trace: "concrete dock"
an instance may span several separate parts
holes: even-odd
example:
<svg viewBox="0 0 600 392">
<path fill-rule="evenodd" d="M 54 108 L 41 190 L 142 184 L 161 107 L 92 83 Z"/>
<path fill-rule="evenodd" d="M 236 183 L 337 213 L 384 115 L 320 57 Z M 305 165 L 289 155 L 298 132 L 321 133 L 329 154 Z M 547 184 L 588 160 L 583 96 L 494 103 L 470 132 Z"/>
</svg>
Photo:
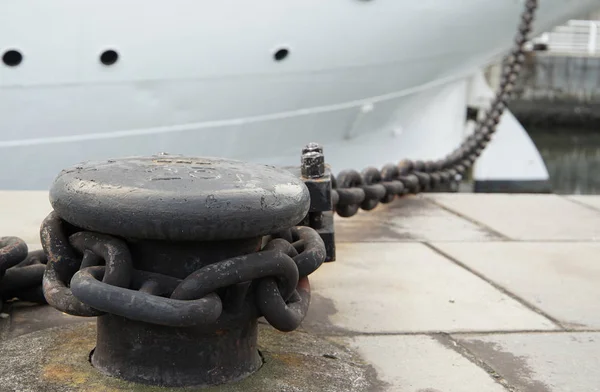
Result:
<svg viewBox="0 0 600 392">
<path fill-rule="evenodd" d="M 401 199 L 348 219 L 336 218 L 337 261 L 323 266 L 311 276 L 312 304 L 301 331 L 290 334 L 288 340 L 302 334 L 303 338 L 325 340 L 345 347 L 375 370 L 378 382 L 367 387 L 359 374 L 348 390 L 368 390 L 408 392 L 491 392 L 512 391 L 535 392 L 600 392 L 600 200 L 600 196 L 430 194 Z M 0 236 L 11 235 L 22 236 L 34 249 L 39 247 L 38 229 L 40 222 L 51 209 L 45 192 L 0 192 Z M 63 315 L 51 308 L 14 306 L 11 314 L 0 317 L 0 350 L 12 340 L 53 326 L 90 321 Z M 273 391 L 317 390 L 310 385 L 329 369 L 325 366 L 310 377 L 294 381 L 307 387 L 300 389 L 278 385 Z M 343 355 L 324 351 L 323 356 L 332 362 Z M 16 388 L 0 384 L 0 391 L 12 391 Z M 327 391 L 341 390 L 332 384 Z M 261 378 L 261 370 L 251 377 Z"/>
</svg>

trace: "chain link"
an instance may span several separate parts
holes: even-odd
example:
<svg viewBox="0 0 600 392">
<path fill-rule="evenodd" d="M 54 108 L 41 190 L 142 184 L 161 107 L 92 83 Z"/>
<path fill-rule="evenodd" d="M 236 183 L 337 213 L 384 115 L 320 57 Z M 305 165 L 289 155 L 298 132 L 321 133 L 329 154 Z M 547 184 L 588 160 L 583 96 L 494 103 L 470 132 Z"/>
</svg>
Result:
<svg viewBox="0 0 600 392">
<path fill-rule="evenodd" d="M 381 171 L 372 167 L 367 168 L 360 173 L 354 170 L 341 171 L 336 178 L 332 178 L 333 191 L 332 198 L 335 210 L 340 217 L 351 217 L 361 209 L 366 211 L 371 210 L 381 203 L 388 203 L 397 196 L 438 190 L 443 185 L 454 185 L 461 180 L 487 146 L 496 130 L 513 90 L 516 81 L 525 59 L 524 46 L 532 29 L 532 25 L 539 0 L 526 0 L 525 6 L 514 42 L 515 46 L 504 60 L 499 89 L 484 116 L 476 122 L 475 130 L 453 151 L 444 158 L 436 161 L 421 161 L 403 160 L 397 165 L 391 164 L 384 166 Z"/>
<path fill-rule="evenodd" d="M 44 248 L 48 255 L 48 264 L 44 278 L 44 290 L 49 303 L 60 310 L 70 314 L 90 317 L 110 313 L 136 320 L 161 325 L 182 327 L 214 324 L 227 307 L 233 307 L 253 294 L 256 305 L 262 315 L 276 328 L 283 331 L 289 331 L 297 328 L 306 314 L 310 300 L 310 287 L 307 276 L 316 270 L 325 260 L 325 245 L 317 232 L 307 227 L 297 227 L 267 238 L 265 244 L 259 252 L 238 256 L 207 265 L 190 274 L 184 279 L 134 269 L 130 252 L 125 242 L 111 236 L 84 231 L 76 231 L 52 212 L 42 224 L 42 240 Z"/>
<path fill-rule="evenodd" d="M 41 303 L 46 303 L 42 292 L 41 283 L 45 267 L 46 259 L 44 252 L 40 250 L 29 252 L 26 243 L 21 239 L 17 237 L 0 237 L 0 310 L 2 305 L 1 302 L 15 298 L 27 301 Z"/>
</svg>

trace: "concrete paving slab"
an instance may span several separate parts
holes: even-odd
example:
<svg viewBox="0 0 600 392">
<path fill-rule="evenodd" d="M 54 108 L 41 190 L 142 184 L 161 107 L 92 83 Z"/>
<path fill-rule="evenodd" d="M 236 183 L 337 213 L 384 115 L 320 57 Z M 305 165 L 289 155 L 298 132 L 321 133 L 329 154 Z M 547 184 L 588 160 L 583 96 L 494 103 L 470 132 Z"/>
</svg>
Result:
<svg viewBox="0 0 600 392">
<path fill-rule="evenodd" d="M 458 213 L 474 220 L 515 240 L 581 240 L 600 241 L 600 211 L 596 212 L 584 206 L 579 205 L 557 195 L 523 194 L 429 194 L 428 198 Z"/>
<path fill-rule="evenodd" d="M 579 203 L 586 205 L 599 211 L 600 211 L 600 196 L 596 195 L 572 195 L 567 197 L 569 199 Z"/>
<path fill-rule="evenodd" d="M 411 243 L 342 243 L 338 245 L 338 261 L 324 265 L 310 277 L 313 295 L 307 318 L 304 325 L 308 330 L 321 333 L 382 332 L 514 330 L 529 329 L 554 329 L 554 324 L 491 286 L 486 282 L 446 259 L 423 244 Z"/>
<path fill-rule="evenodd" d="M 394 201 L 388 204 L 380 204 L 376 209 L 369 211 L 361 211 L 353 217 L 349 218 L 335 217 L 336 241 L 341 242 L 385 242 L 408 241 L 472 241 L 499 240 L 501 237 L 438 206 L 422 196 L 409 196 Z"/>
<path fill-rule="evenodd" d="M 40 243 L 39 234 L 41 224 L 43 220 L 52 210 L 48 197 L 48 191 L 0 191 L 0 226 L 0 236 L 16 236 L 21 238 L 29 244 L 35 245 Z"/>
<path fill-rule="evenodd" d="M 8 329 L 4 335 L 0 335 L 0 339 L 9 339 L 41 330 L 75 323 L 88 322 L 90 318 L 72 316 L 61 312 L 47 305 L 41 305 L 22 302 L 15 302 L 11 307 L 9 314 L 10 315 L 6 320 L 9 324 Z"/>
<path fill-rule="evenodd" d="M 600 303 L 595 299 L 600 298 L 600 265 L 599 261 L 600 243 L 576 243 L 572 242 L 554 243 L 527 243 L 506 242 L 502 243 L 433 243 L 437 248 L 535 306 L 570 328 L 600 328 Z"/>
<path fill-rule="evenodd" d="M 538 333 L 536 334 L 514 334 L 483 336 L 461 336 L 456 338 L 461 344 L 491 367 L 511 385 L 521 392 L 600 392 L 600 333 Z"/>
<path fill-rule="evenodd" d="M 359 352 L 363 358 L 374 366 L 379 378 L 388 384 L 385 390 L 397 392 L 505 392 L 504 387 L 494 381 L 494 379 L 483 370 L 455 351 L 445 347 L 432 337 L 426 336 L 362 336 L 353 338 L 345 338 L 347 344 Z"/>
</svg>

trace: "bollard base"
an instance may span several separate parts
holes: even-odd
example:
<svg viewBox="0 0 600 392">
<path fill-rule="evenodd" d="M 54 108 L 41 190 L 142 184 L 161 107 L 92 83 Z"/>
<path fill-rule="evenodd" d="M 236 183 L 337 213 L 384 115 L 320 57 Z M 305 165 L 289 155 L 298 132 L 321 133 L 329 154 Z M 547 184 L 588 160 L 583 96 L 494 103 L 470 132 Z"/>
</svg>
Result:
<svg viewBox="0 0 600 392">
<path fill-rule="evenodd" d="M 151 386 L 122 380 L 102 373 L 89 363 L 89 354 L 96 344 L 96 323 L 82 322 L 39 331 L 2 341 L 0 345 L 0 385 L 2 390 L 29 392 L 91 392 L 100 391 L 123 392 L 163 392 L 167 391 L 234 392 L 292 391 L 297 392 L 340 392 L 344 391 L 363 392 L 381 390 L 384 384 L 376 379 L 376 372 L 353 351 L 328 339 L 301 332 L 281 333 L 269 326 L 259 323 L 259 348 L 264 360 L 263 366 L 253 374 L 240 381 L 218 386 L 178 388 Z"/>
<path fill-rule="evenodd" d="M 195 385 L 200 386 L 220 385 L 240 380 L 257 371 L 262 364 L 257 345 L 257 323 L 255 315 L 246 315 L 241 321 L 239 316 L 233 320 L 223 317 L 214 326 L 177 328 L 150 324 L 131 320 L 115 315 L 108 314 L 97 318 L 97 345 L 91 357 L 91 364 L 103 373 L 130 381 L 151 385 L 175 387 Z"/>
</svg>

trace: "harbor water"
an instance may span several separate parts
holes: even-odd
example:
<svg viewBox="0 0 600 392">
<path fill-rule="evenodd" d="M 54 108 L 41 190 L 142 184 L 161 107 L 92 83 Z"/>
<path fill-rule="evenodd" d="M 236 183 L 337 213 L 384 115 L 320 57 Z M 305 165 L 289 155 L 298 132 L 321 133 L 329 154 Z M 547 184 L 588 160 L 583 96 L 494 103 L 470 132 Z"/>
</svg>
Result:
<svg viewBox="0 0 600 392">
<path fill-rule="evenodd" d="M 600 194 L 600 109 L 600 57 L 594 56 L 553 53 L 530 53 L 518 82 L 513 101 L 509 105 L 511 110 L 528 132 L 543 158 L 549 173 L 553 192 L 560 194 Z"/>
<path fill-rule="evenodd" d="M 541 153 L 547 167 L 554 194 L 600 194 L 600 133 L 596 131 L 573 128 L 567 129 L 529 128 L 529 134 Z"/>
</svg>

